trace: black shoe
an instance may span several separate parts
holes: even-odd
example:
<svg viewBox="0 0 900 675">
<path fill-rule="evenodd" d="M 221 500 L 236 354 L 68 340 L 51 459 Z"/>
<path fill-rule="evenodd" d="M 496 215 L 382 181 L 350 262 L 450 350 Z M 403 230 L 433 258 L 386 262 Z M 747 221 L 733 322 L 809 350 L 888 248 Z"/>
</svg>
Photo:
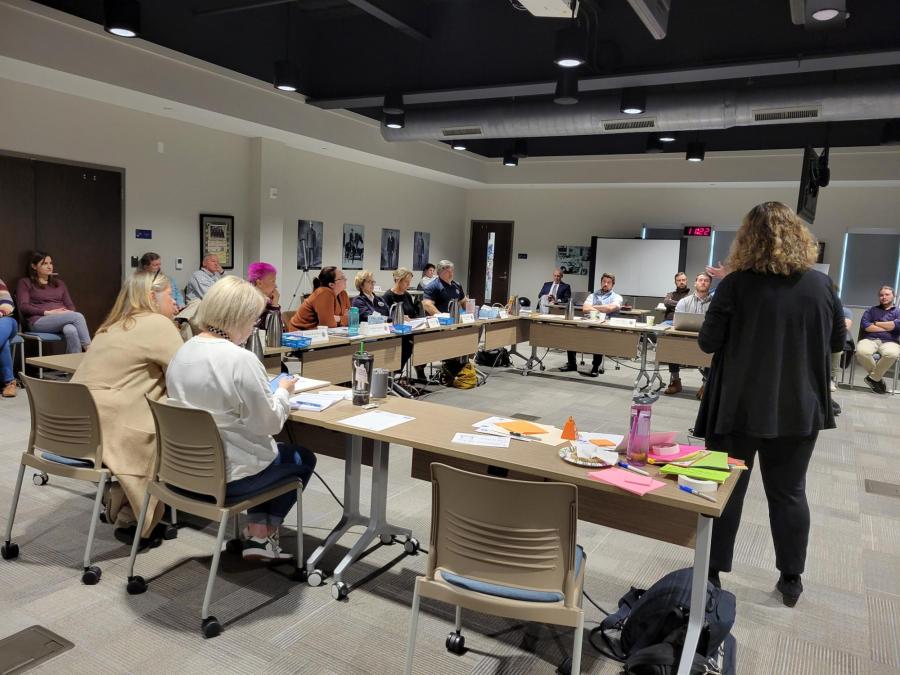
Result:
<svg viewBox="0 0 900 675">
<path fill-rule="evenodd" d="M 721 584 L 720 575 L 719 571 L 715 570 L 710 570 L 708 574 L 708 581 L 714 586 L 719 589 L 721 589 Z"/>
<path fill-rule="evenodd" d="M 577 365 L 574 363 L 568 363 L 564 366 L 560 367 L 560 372 L 573 372 L 577 371 Z"/>
<path fill-rule="evenodd" d="M 878 394 L 887 394 L 886 387 L 883 380 L 877 381 L 873 379 L 867 375 L 864 379 L 864 381 L 870 388 L 874 392 Z"/>
<path fill-rule="evenodd" d="M 160 522 L 151 532 L 149 537 L 140 539 L 139 549 L 154 548 L 161 546 L 163 538 L 173 538 L 171 537 L 165 537 L 166 528 L 171 526 Z M 119 541 L 127 545 L 132 546 L 136 532 L 136 525 L 132 525 L 124 528 L 116 528 L 114 531 L 114 537 Z"/>
<path fill-rule="evenodd" d="M 782 573 L 776 585 L 776 589 L 782 594 L 783 604 L 788 607 L 794 607 L 803 591 L 803 588 L 800 575 L 787 575 Z"/>
<path fill-rule="evenodd" d="M 842 414 L 842 410 L 840 406 L 837 402 L 832 399 L 831 402 L 831 406 L 833 411 L 833 415 L 836 417 Z"/>
<path fill-rule="evenodd" d="M 599 373 L 600 372 L 598 368 L 594 367 L 596 368 L 592 368 L 590 372 L 585 374 L 588 376 L 591 377 L 597 377 Z"/>
</svg>

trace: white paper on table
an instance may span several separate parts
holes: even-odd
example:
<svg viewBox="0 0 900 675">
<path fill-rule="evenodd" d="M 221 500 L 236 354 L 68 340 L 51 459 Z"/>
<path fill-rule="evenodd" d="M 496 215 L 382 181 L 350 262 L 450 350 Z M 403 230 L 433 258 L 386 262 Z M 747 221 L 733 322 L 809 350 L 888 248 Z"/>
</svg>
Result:
<svg viewBox="0 0 900 675">
<path fill-rule="evenodd" d="M 494 416 L 478 421 L 471 426 L 475 427 L 493 425 L 497 424 L 501 422 L 507 422 L 514 421 L 510 418 L 503 417 L 497 416 Z"/>
<path fill-rule="evenodd" d="M 373 431 L 382 431 L 415 419 L 414 417 L 387 412 L 379 411 L 373 411 L 357 415 L 339 421 L 340 424 L 356 428 Z"/>
<path fill-rule="evenodd" d="M 509 448 L 510 437 L 506 437 L 493 435 L 473 434 L 458 432 L 454 436 L 451 442 L 461 444 L 480 446 Z"/>
<path fill-rule="evenodd" d="M 294 396 L 290 398 L 290 404 L 292 409 L 301 410 L 320 411 L 324 410 L 333 405 L 340 399 L 309 392 L 305 392 Z"/>
<path fill-rule="evenodd" d="M 330 390 L 328 391 L 316 391 L 315 393 L 320 396 L 325 397 L 332 398 L 336 401 L 343 400 L 352 400 L 352 390 Z"/>
<path fill-rule="evenodd" d="M 295 383 L 294 389 L 294 393 L 299 393 L 319 388 L 331 384 L 329 381 L 320 380 L 298 376 Z"/>
<path fill-rule="evenodd" d="M 411 326 L 414 329 L 419 328 L 426 324 L 426 318 L 413 318 L 406 321 L 406 324 Z"/>
<path fill-rule="evenodd" d="M 540 439 L 536 437 L 527 435 L 514 435 L 507 430 L 494 424 L 487 424 L 483 425 L 475 426 L 476 432 L 493 436 L 512 438 L 516 440 L 520 440 L 526 442 L 540 442 Z"/>
<path fill-rule="evenodd" d="M 575 448 L 577 456 L 582 459 L 599 460 L 609 465 L 614 465 L 618 462 L 619 456 L 615 450 L 605 450 L 587 441 L 574 441 L 573 445 Z"/>
</svg>

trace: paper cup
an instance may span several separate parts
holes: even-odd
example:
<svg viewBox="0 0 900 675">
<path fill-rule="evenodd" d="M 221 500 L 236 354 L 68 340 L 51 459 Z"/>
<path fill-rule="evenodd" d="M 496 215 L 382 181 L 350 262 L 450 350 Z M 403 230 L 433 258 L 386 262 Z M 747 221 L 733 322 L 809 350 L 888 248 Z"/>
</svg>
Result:
<svg viewBox="0 0 900 675">
<path fill-rule="evenodd" d="M 596 320 L 598 317 L 598 311 L 596 310 L 590 310 L 589 316 L 590 315 L 590 320 Z"/>
<path fill-rule="evenodd" d="M 653 326 L 655 322 L 655 317 L 651 315 L 647 315 L 645 318 L 646 325 L 649 327 Z"/>
</svg>

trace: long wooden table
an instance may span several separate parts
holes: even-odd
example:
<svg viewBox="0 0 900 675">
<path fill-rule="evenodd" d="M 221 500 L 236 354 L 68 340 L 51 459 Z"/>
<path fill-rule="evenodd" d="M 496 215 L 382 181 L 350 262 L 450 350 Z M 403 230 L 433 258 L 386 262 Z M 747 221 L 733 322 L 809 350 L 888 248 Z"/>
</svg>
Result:
<svg viewBox="0 0 900 675">
<path fill-rule="evenodd" d="M 74 373 L 77 368 L 85 356 L 84 352 L 76 353 L 31 357 L 25 359 L 26 365 L 43 369 L 55 370 L 67 373 Z"/>
<path fill-rule="evenodd" d="M 698 333 L 685 331 L 679 331 L 672 328 L 659 335 L 657 340 L 656 359 L 658 363 L 668 363 L 698 367 L 710 367 L 713 355 L 702 352 L 697 343 Z"/>
<path fill-rule="evenodd" d="M 333 597 L 345 597 L 347 590 L 342 574 L 376 538 L 386 543 L 402 535 L 414 552 L 416 546 L 410 530 L 391 524 L 387 518 L 388 450 L 390 443 L 413 447 L 412 476 L 430 481 L 430 464 L 436 461 L 483 473 L 490 466 L 508 469 L 510 477 L 568 482 L 579 486 L 579 519 L 695 549 L 692 594 L 692 606 L 702 606 L 705 597 L 712 519 L 720 516 L 736 484 L 736 475 L 732 475 L 719 489 L 714 503 L 682 492 L 671 478 L 665 478 L 666 486 L 640 497 L 588 478 L 589 469 L 571 465 L 558 458 L 558 448 L 539 443 L 511 440 L 509 448 L 489 448 L 451 443 L 455 432 L 472 432 L 472 424 L 484 418 L 486 413 L 422 401 L 390 398 L 382 400 L 378 410 L 411 416 L 415 419 L 380 432 L 347 427 L 340 421 L 364 411 L 345 400 L 319 413 L 294 411 L 288 421 L 289 433 L 311 444 L 317 453 L 339 456 L 343 440 L 345 464 L 344 513 L 335 527 L 307 561 L 307 573 L 314 584 L 325 578 L 316 565 L 353 526 L 361 525 L 367 528 L 334 570 Z M 370 512 L 367 517 L 359 511 L 364 442 L 371 450 L 372 476 Z M 699 613 L 691 616 L 684 654 L 691 655 L 695 651 L 703 616 Z M 688 673 L 686 661 L 679 666 L 679 673 Z M 646 467 L 653 476 L 659 475 L 655 466 Z M 327 437 L 328 443 L 317 444 L 316 438 Z"/>
</svg>

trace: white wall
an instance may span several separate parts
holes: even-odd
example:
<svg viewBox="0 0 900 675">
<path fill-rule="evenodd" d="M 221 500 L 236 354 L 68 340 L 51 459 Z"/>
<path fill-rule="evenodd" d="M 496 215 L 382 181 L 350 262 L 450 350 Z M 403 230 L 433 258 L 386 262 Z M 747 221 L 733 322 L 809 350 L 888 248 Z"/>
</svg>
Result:
<svg viewBox="0 0 900 675">
<path fill-rule="evenodd" d="M 511 273 L 511 292 L 530 297 L 536 295 L 541 283 L 549 279 L 555 262 L 556 244 L 589 245 L 592 235 L 627 238 L 641 235 L 641 224 L 701 223 L 734 228 L 750 208 L 765 200 L 777 200 L 795 206 L 798 187 L 755 188 L 697 187 L 638 187 L 630 188 L 604 187 L 577 189 L 544 189 L 530 188 L 470 190 L 468 194 L 467 220 L 511 220 L 515 222 L 513 263 Z M 816 221 L 811 230 L 826 244 L 825 262 L 830 263 L 836 276 L 840 262 L 843 234 L 846 229 L 856 227 L 900 227 L 900 190 L 896 187 L 869 187 L 833 185 L 820 191 Z M 697 273 L 694 267 L 705 261 L 708 247 L 692 244 L 688 256 L 688 276 Z M 587 290 L 587 276 L 566 278 L 576 290 Z M 517 260 L 517 253 L 528 253 L 528 260 Z"/>
</svg>

